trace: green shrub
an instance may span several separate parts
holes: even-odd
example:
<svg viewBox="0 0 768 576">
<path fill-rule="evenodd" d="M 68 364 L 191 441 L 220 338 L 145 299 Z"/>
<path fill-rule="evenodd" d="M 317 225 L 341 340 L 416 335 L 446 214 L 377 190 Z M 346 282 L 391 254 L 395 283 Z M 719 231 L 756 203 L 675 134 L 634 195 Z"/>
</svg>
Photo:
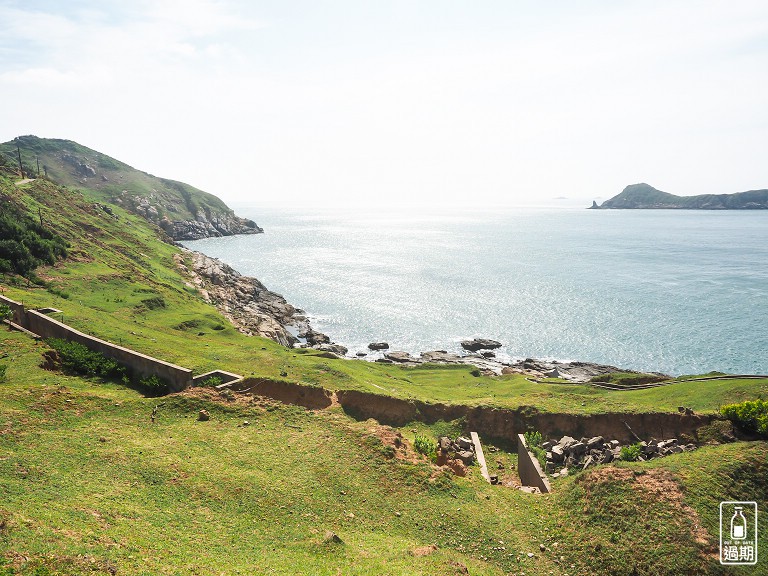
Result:
<svg viewBox="0 0 768 576">
<path fill-rule="evenodd" d="M 13 312 L 11 308 L 6 304 L 0 304 L 0 321 L 11 320 L 13 316 Z"/>
<path fill-rule="evenodd" d="M 541 446 L 543 438 L 540 432 L 536 431 L 526 431 L 523 435 L 529 451 L 534 454 L 543 468 L 546 463 L 546 451 Z"/>
<path fill-rule="evenodd" d="M 70 294 L 60 289 L 53 287 L 49 286 L 47 289 L 50 293 L 60 297 L 63 299 L 68 299 L 70 296 Z"/>
<path fill-rule="evenodd" d="M 148 309 L 153 310 L 167 307 L 165 300 L 159 296 L 154 297 L 145 299 L 141 301 L 141 304 Z"/>
<path fill-rule="evenodd" d="M 88 348 L 82 344 L 75 342 L 57 338 L 52 338 L 46 342 L 58 352 L 63 367 L 67 370 L 89 376 L 96 376 L 122 378 L 127 372 L 126 368 L 122 366 L 116 361 Z"/>
<path fill-rule="evenodd" d="M 219 376 L 212 376 L 202 381 L 199 385 L 201 387 L 215 387 L 220 385 L 223 383 L 223 379 Z"/>
<path fill-rule="evenodd" d="M 541 433 L 537 431 L 529 431 L 524 433 L 524 437 L 527 445 L 530 450 L 536 447 L 540 447 L 543 441 Z"/>
<path fill-rule="evenodd" d="M 630 445 L 621 447 L 620 452 L 620 459 L 624 461 L 636 461 L 641 456 L 642 452 L 642 446 L 638 443 Z"/>
<path fill-rule="evenodd" d="M 0 365 L 0 382 L 4 382 L 6 380 L 6 376 L 7 366 L 5 365 Z"/>
<path fill-rule="evenodd" d="M 720 410 L 723 415 L 730 420 L 737 426 L 745 431 L 758 434 L 762 436 L 768 437 L 768 402 L 757 398 L 756 400 L 722 406 Z"/>
<path fill-rule="evenodd" d="M 36 267 L 45 264 L 53 265 L 57 260 L 66 257 L 68 245 L 62 238 L 47 229 L 36 220 L 28 215 L 20 208 L 6 201 L 0 209 L 0 272 L 14 272 L 20 275 L 28 277 L 33 273 Z"/>
<path fill-rule="evenodd" d="M 158 396 L 168 394 L 168 383 L 163 379 L 156 375 L 152 375 L 147 377 L 142 378 L 139 383 L 144 388 L 150 393 Z"/>
<path fill-rule="evenodd" d="M 432 438 L 428 436 L 419 434 L 415 436 L 414 443 L 414 447 L 417 452 L 426 456 L 431 459 L 435 459 L 437 452 L 437 442 Z"/>
</svg>

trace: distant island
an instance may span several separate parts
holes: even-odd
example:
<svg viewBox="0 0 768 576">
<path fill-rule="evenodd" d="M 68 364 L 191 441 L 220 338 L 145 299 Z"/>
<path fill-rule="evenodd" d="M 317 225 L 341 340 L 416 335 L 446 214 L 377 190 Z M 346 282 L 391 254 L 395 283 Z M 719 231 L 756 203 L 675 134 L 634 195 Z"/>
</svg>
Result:
<svg viewBox="0 0 768 576">
<path fill-rule="evenodd" d="M 707 210 L 753 210 L 768 209 L 768 190 L 764 189 L 728 194 L 708 194 L 692 196 L 679 196 L 658 190 L 647 184 L 642 183 L 628 186 L 619 194 L 599 205 L 594 200 L 590 209 L 684 209 Z"/>
</svg>

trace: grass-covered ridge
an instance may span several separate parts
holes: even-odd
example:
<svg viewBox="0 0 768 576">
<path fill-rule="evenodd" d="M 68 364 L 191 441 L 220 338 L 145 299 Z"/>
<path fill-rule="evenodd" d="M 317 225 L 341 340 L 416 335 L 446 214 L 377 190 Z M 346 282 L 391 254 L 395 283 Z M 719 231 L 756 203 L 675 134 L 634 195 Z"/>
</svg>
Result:
<svg viewBox="0 0 768 576">
<path fill-rule="evenodd" d="M 211 221 L 227 221 L 229 226 L 258 229 L 254 222 L 237 218 L 231 209 L 219 198 L 183 182 L 157 177 L 132 167 L 107 155 L 72 141 L 59 139 L 48 139 L 30 135 L 18 137 L 12 141 L 0 144 L 0 153 L 11 168 L 18 171 L 18 153 L 20 152 L 24 175 L 29 178 L 43 177 L 60 185 L 83 190 L 93 199 L 119 204 L 135 213 L 140 214 L 154 223 L 165 223 L 181 221 L 194 221 L 202 216 Z M 167 224 L 167 228 L 170 233 L 174 229 Z"/>
</svg>

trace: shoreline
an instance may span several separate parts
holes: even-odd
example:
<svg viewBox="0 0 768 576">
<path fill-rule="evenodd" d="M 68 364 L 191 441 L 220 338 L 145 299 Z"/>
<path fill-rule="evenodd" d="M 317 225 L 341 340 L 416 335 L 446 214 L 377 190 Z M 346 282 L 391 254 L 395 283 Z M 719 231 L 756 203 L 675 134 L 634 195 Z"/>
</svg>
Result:
<svg viewBox="0 0 768 576">
<path fill-rule="evenodd" d="M 509 362 L 496 358 L 490 348 L 480 347 L 474 353 L 462 354 L 450 353 L 445 350 L 423 351 L 416 357 L 410 351 L 390 350 L 388 346 L 377 349 L 370 348 L 377 343 L 371 343 L 367 352 L 358 352 L 351 356 L 347 347 L 332 341 L 329 336 L 314 329 L 306 312 L 292 305 L 281 295 L 271 291 L 256 278 L 245 276 L 221 260 L 179 245 L 181 253 L 174 259 L 177 267 L 187 279 L 188 287 L 196 289 L 207 303 L 213 304 L 237 330 L 245 334 L 268 338 L 288 348 L 311 348 L 338 359 L 359 360 L 411 367 L 426 364 L 474 366 L 482 375 L 497 376 L 507 374 L 522 374 L 535 379 L 561 378 L 573 383 L 586 383 L 593 377 L 615 372 L 642 373 L 636 370 L 584 361 L 565 361 L 528 358 Z M 496 342 L 493 348 L 502 347 L 501 343 Z"/>
</svg>

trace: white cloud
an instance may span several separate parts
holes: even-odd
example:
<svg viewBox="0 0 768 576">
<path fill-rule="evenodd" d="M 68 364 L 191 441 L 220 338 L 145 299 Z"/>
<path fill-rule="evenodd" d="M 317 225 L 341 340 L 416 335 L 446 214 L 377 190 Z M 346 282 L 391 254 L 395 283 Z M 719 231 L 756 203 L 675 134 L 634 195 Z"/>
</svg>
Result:
<svg viewBox="0 0 768 576">
<path fill-rule="evenodd" d="M 8 97 L 0 122 L 8 131 L 6 139 L 25 132 L 75 139 L 152 172 L 187 181 L 228 198 L 261 194 L 348 200 L 364 194 L 408 201 L 446 197 L 484 201 L 551 197 L 557 195 L 611 196 L 627 183 L 644 180 L 673 192 L 731 191 L 768 185 L 762 161 L 757 158 L 768 117 L 762 98 L 766 91 L 768 7 L 761 2 L 722 3 L 681 0 L 663 2 L 561 4 L 556 13 L 527 2 L 469 8 L 441 3 L 423 4 L 418 11 L 401 4 L 362 7 L 354 2 L 299 11 L 280 2 L 252 4 L 206 0 L 153 2 L 146 0 L 132 4 L 86 3 L 75 11 L 35 11 L 0 7 L 0 87 Z"/>
</svg>

